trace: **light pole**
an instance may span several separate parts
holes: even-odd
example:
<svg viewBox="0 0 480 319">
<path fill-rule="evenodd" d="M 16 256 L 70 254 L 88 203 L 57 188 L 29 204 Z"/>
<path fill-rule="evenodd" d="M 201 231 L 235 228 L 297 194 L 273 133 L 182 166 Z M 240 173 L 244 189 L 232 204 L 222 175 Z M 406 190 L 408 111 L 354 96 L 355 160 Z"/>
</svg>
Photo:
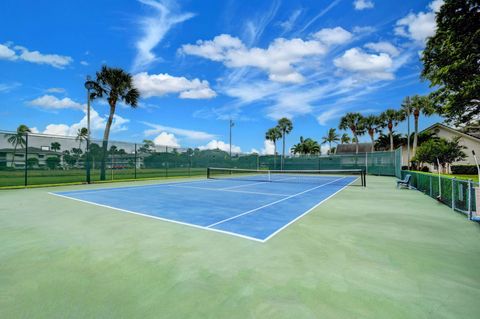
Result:
<svg viewBox="0 0 480 319">
<path fill-rule="evenodd" d="M 230 118 L 229 123 L 229 150 L 230 160 L 232 157 L 232 128 L 234 125 L 234 123 Z"/>
<path fill-rule="evenodd" d="M 95 82 L 91 80 L 91 76 L 87 76 L 86 81 L 84 85 L 87 90 L 87 135 L 86 166 L 86 179 L 88 184 L 92 183 L 91 182 L 90 165 L 90 112 L 91 108 L 90 104 L 91 96 L 91 91 L 94 87 L 95 86 Z"/>
</svg>

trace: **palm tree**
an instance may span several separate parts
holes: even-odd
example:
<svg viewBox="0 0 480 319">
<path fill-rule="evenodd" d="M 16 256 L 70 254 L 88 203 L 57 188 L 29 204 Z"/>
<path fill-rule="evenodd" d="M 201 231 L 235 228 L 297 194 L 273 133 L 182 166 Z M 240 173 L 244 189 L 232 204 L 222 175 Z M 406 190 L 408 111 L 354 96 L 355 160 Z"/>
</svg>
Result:
<svg viewBox="0 0 480 319">
<path fill-rule="evenodd" d="M 343 134 L 340 139 L 340 143 L 342 144 L 346 144 L 350 143 L 351 140 L 349 135 L 347 133 L 343 133 Z"/>
<path fill-rule="evenodd" d="M 322 144 L 328 143 L 329 145 L 329 154 L 331 154 L 332 147 L 332 143 L 338 143 L 340 140 L 339 136 L 336 132 L 336 129 L 334 128 L 330 128 L 326 136 L 322 137 Z"/>
<path fill-rule="evenodd" d="M 59 151 L 61 148 L 61 144 L 58 142 L 52 142 L 51 145 L 50 149 L 53 151 Z"/>
<path fill-rule="evenodd" d="M 87 140 L 88 136 L 88 129 L 84 127 L 82 128 L 77 130 L 76 142 L 77 141 L 79 141 L 79 147 L 81 150 L 81 147 L 83 140 Z"/>
<path fill-rule="evenodd" d="M 116 105 L 118 101 L 123 101 L 126 105 L 130 105 L 132 108 L 136 108 L 140 95 L 139 91 L 134 87 L 132 75 L 119 68 L 112 68 L 105 66 L 103 66 L 100 72 L 97 72 L 93 91 L 92 98 L 99 98 L 106 97 L 110 110 L 103 137 L 103 154 L 101 164 L 100 180 L 105 180 L 105 164 L 108 145 L 108 141 L 111 127 L 116 109 Z"/>
<path fill-rule="evenodd" d="M 306 154 L 314 155 L 321 154 L 321 148 L 318 142 L 310 138 L 308 138 L 304 141 Z"/>
<path fill-rule="evenodd" d="M 356 113 L 350 112 L 341 118 L 339 126 L 339 129 L 345 130 L 350 129 L 352 133 L 354 136 L 356 147 L 356 152 L 358 155 L 358 136 L 362 135 L 364 132 L 362 125 L 363 116 L 359 113 Z"/>
<path fill-rule="evenodd" d="M 304 139 L 302 135 L 300 138 L 300 143 L 296 144 L 291 148 L 291 152 L 295 154 L 312 155 L 319 154 L 320 152 L 320 146 L 317 141 L 314 140 L 310 138 Z"/>
<path fill-rule="evenodd" d="M 282 134 L 278 127 L 273 127 L 275 128 L 271 128 L 266 132 L 265 137 L 265 139 L 270 141 L 273 143 L 274 147 L 274 170 L 276 167 L 276 157 L 277 153 L 276 148 L 276 141 L 282 137 Z"/>
<path fill-rule="evenodd" d="M 411 98 L 411 105 L 413 110 L 414 120 L 414 132 L 413 149 L 412 156 L 416 155 L 415 154 L 418 142 L 418 127 L 420 113 L 426 116 L 430 116 L 434 113 L 434 109 L 430 100 L 427 96 L 422 96 L 416 95 Z"/>
<path fill-rule="evenodd" d="M 277 127 L 281 133 L 282 135 L 283 144 L 282 151 L 282 156 L 281 167 L 282 171 L 284 167 L 285 155 L 285 141 L 286 135 L 290 133 L 293 129 L 293 126 L 292 121 L 286 118 L 281 118 L 278 122 Z"/>
<path fill-rule="evenodd" d="M 371 151 L 374 152 L 375 148 L 374 146 L 375 142 L 375 133 L 379 132 L 382 124 L 381 120 L 377 116 L 373 115 L 368 115 L 370 116 L 364 117 L 362 125 L 368 134 L 370 136 L 372 145 L 371 147 Z"/>
<path fill-rule="evenodd" d="M 26 141 L 25 137 L 28 133 L 32 132 L 31 131 L 28 126 L 22 124 L 18 126 L 18 127 L 15 134 L 6 134 L 5 137 L 9 143 L 13 145 L 14 149 L 11 164 L 12 169 L 14 166 L 15 157 L 17 148 L 19 146 L 22 148 L 26 146 Z"/>
<path fill-rule="evenodd" d="M 389 131 L 390 141 L 390 151 L 393 151 L 394 149 L 393 133 L 394 129 L 399 123 L 405 119 L 405 112 L 396 110 L 394 109 L 387 109 L 387 110 L 383 112 L 380 116 L 382 124 L 382 127 L 387 127 Z"/>
</svg>

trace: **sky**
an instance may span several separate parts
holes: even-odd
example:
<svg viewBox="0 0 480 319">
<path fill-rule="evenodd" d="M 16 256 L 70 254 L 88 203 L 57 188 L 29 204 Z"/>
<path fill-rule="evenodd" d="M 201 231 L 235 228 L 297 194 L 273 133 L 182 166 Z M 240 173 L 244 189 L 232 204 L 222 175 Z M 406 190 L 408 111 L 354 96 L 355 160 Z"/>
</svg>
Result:
<svg viewBox="0 0 480 319">
<path fill-rule="evenodd" d="M 138 108 L 134 109 L 124 104 L 118 104 L 110 140 L 140 142 L 145 138 L 171 147 L 229 148 L 229 119 L 234 120 L 232 151 L 272 153 L 273 145 L 264 139 L 266 130 L 274 126 L 280 117 L 289 117 L 293 123 L 293 130 L 287 138 L 287 148 L 298 142 L 300 136 L 321 140 L 329 128 L 338 128 L 339 119 L 347 112 L 359 112 L 365 115 L 378 114 L 388 108 L 399 108 L 405 96 L 430 93 L 429 83 L 419 79 L 422 68 L 420 58 L 426 39 L 435 33 L 435 14 L 443 0 L 407 0 L 403 1 L 367 0 L 272 0 L 268 1 L 240 0 L 142 0 L 64 1 L 5 0 L 0 2 L 0 129 L 13 131 L 20 124 L 26 124 L 35 132 L 59 135 L 75 135 L 78 129 L 86 126 L 86 93 L 84 83 L 87 76 L 93 76 L 104 65 L 121 68 L 130 73 L 141 94 Z M 92 136 L 102 138 L 108 111 L 106 101 L 96 100 L 92 103 Z M 435 116 L 420 119 L 420 130 L 442 119 Z M 406 132 L 406 123 L 397 128 L 399 132 Z"/>
</svg>

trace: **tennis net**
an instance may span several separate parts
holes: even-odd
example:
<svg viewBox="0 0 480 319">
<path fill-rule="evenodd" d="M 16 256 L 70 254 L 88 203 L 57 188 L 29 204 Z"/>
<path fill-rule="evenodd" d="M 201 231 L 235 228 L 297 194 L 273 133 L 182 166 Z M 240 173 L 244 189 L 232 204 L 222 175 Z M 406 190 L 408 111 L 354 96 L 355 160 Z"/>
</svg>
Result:
<svg viewBox="0 0 480 319">
<path fill-rule="evenodd" d="M 214 179 L 237 180 L 247 181 L 270 182 L 293 183 L 332 184 L 336 184 L 356 186 L 366 186 L 366 175 L 364 170 L 360 169 L 338 170 L 257 170 L 245 169 L 209 167 L 207 170 L 207 179 Z"/>
</svg>

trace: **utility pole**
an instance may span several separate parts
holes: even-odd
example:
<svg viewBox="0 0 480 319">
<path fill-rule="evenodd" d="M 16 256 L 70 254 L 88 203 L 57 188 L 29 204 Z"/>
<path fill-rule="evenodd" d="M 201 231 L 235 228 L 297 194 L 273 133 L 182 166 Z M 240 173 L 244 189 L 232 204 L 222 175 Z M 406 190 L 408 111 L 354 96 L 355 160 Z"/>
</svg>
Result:
<svg viewBox="0 0 480 319">
<path fill-rule="evenodd" d="M 408 98 L 407 102 L 406 100 L 407 114 L 407 169 L 410 170 L 410 134 L 411 136 L 410 129 L 410 111 L 411 105 L 410 98 Z"/>
<path fill-rule="evenodd" d="M 86 180 L 89 185 L 91 182 L 90 161 L 90 141 L 91 135 L 90 120 L 91 116 L 90 115 L 91 108 L 90 104 L 91 96 L 91 91 L 94 87 L 95 83 L 91 80 L 90 76 L 87 76 L 85 84 L 85 88 L 87 89 L 87 140 L 86 161 Z"/>
<path fill-rule="evenodd" d="M 232 119 L 230 119 L 229 122 L 229 150 L 230 160 L 232 157 L 232 128 L 234 125 L 234 123 Z"/>
</svg>

